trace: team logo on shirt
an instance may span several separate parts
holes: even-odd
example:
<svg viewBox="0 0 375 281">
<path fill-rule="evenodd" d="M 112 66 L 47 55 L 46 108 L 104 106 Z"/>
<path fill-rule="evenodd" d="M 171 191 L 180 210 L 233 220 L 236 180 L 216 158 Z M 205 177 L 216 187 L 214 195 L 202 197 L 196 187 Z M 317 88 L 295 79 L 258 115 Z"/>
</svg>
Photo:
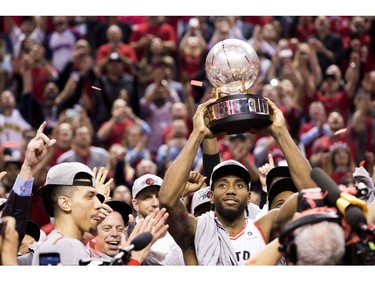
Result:
<svg viewBox="0 0 375 281">
<path fill-rule="evenodd" d="M 245 237 L 243 237 L 247 240 L 251 240 L 259 238 L 259 236 L 257 235 L 258 234 L 251 231 L 247 231 Z"/>
</svg>

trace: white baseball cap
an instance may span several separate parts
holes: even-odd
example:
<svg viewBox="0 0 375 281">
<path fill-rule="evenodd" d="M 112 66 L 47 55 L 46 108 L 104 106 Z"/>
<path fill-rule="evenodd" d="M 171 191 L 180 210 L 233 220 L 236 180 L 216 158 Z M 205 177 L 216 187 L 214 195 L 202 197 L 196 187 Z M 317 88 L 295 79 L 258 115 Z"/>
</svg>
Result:
<svg viewBox="0 0 375 281">
<path fill-rule="evenodd" d="M 91 183 L 87 183 L 94 188 L 96 185 L 95 178 L 91 169 L 86 165 L 80 162 L 65 162 L 56 165 L 50 168 L 47 174 L 45 184 L 43 188 L 50 186 L 62 185 L 65 186 L 73 186 L 78 185 L 75 181 L 75 176 L 79 173 L 84 173 L 89 175 L 91 179 Z M 80 182 L 79 185 L 86 185 L 82 182 Z"/>
<path fill-rule="evenodd" d="M 246 167 L 238 161 L 230 159 L 222 162 L 216 165 L 213 169 L 212 173 L 211 174 L 210 181 L 211 191 L 215 181 L 217 181 L 221 176 L 226 175 L 233 175 L 237 176 L 245 181 L 249 185 L 249 189 L 250 187 L 251 180 L 250 175 Z"/>
<path fill-rule="evenodd" d="M 210 202 L 210 195 L 211 191 L 210 186 L 208 186 L 198 190 L 193 194 L 191 206 L 191 213 L 194 214 L 196 208 L 203 204 L 207 202 Z"/>
<path fill-rule="evenodd" d="M 135 180 L 132 189 L 132 194 L 133 200 L 137 196 L 139 192 L 148 187 L 155 186 L 161 187 L 163 179 L 153 174 L 146 174 L 140 177 Z"/>
</svg>

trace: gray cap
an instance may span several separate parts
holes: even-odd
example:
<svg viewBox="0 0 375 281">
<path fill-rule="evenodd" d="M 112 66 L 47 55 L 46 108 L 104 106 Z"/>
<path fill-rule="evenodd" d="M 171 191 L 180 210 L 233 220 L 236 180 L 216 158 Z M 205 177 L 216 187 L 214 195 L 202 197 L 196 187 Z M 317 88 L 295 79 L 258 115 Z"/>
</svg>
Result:
<svg viewBox="0 0 375 281">
<path fill-rule="evenodd" d="M 211 190 L 213 190 L 214 183 L 222 176 L 225 175 L 233 175 L 237 176 L 245 181 L 249 186 L 249 190 L 250 188 L 251 180 L 250 175 L 246 167 L 238 161 L 230 159 L 222 162 L 216 165 L 213 169 L 212 174 L 211 172 L 210 182 Z"/>
<path fill-rule="evenodd" d="M 139 192 L 140 192 L 144 189 L 151 186 L 156 186 L 161 187 L 163 179 L 153 174 L 146 174 L 140 177 L 135 180 L 132 189 L 132 197 L 135 199 Z"/>
<path fill-rule="evenodd" d="M 193 194 L 191 206 L 191 213 L 194 213 L 195 209 L 199 206 L 205 203 L 210 202 L 210 196 L 211 190 L 210 186 L 208 186 L 198 190 Z"/>
<path fill-rule="evenodd" d="M 72 186 L 76 185 L 74 182 L 75 176 L 79 173 L 86 173 L 91 177 L 92 185 L 90 186 L 95 187 L 96 185 L 95 178 L 91 169 L 86 165 L 82 163 L 78 162 L 63 162 L 65 163 L 58 164 L 49 169 L 46 179 L 45 184 L 43 188 L 53 185 L 59 185 Z"/>
</svg>

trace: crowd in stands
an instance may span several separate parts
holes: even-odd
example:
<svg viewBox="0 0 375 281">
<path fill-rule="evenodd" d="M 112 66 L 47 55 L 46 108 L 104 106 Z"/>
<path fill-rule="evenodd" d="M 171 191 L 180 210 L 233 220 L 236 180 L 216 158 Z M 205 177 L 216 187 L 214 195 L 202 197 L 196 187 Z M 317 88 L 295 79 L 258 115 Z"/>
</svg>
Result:
<svg viewBox="0 0 375 281">
<path fill-rule="evenodd" d="M 0 171 L 6 171 L 0 182 L 0 199 L 8 199 L 27 156 L 29 142 L 39 133 L 42 124 L 45 136 L 56 141 L 33 167 L 32 198 L 28 219 L 36 224 L 47 235 L 53 231 L 50 215 L 42 207 L 43 197 L 39 191 L 46 181 L 47 174 L 52 167 L 68 162 L 79 162 L 92 169 L 103 167 L 107 170 L 104 179 L 112 182 L 106 196 L 125 203 L 134 208 L 128 213 L 144 220 L 152 211 L 139 216 L 139 207 L 135 211 L 132 194 L 136 180 L 145 175 L 155 175 L 162 180 L 168 174 L 167 182 L 183 182 L 183 179 L 173 178 L 172 171 L 184 170 L 174 162 L 186 146 L 194 130 L 193 120 L 199 106 L 210 99 L 213 88 L 205 74 L 205 57 L 215 44 L 225 39 L 239 39 L 249 43 L 257 53 L 260 63 L 259 75 L 248 93 L 268 98 L 284 116 L 286 128 L 302 155 L 311 167 L 323 169 L 338 186 L 354 186 L 356 167 L 362 167 L 374 179 L 375 153 L 375 17 L 369 16 L 0 16 Z M 217 137 L 217 152 L 221 161 L 234 160 L 244 166 L 251 178 L 252 203 L 262 209 L 267 202 L 267 192 L 258 169 L 272 161 L 275 166 L 291 166 L 279 141 L 271 133 L 264 135 L 245 132 L 237 135 L 222 135 Z M 204 144 L 194 150 L 190 171 L 210 176 L 204 173 Z M 183 196 L 188 212 L 193 215 L 190 208 L 193 194 Z M 169 205 L 165 198 L 161 199 L 168 212 L 178 207 Z M 267 240 L 272 238 L 271 227 L 267 225 Z M 162 214 L 153 213 L 157 218 L 166 220 L 164 210 Z M 201 81 L 203 86 L 196 86 L 191 80 Z M 182 260 L 178 247 L 175 254 Z M 191 245 L 184 248 L 179 246 L 190 253 Z M 128 219 L 124 219 L 121 224 L 128 224 Z M 161 183 L 158 187 L 166 194 Z M 203 179 L 196 176 L 195 183 Z M 303 185 L 299 190 L 312 186 Z"/>
</svg>

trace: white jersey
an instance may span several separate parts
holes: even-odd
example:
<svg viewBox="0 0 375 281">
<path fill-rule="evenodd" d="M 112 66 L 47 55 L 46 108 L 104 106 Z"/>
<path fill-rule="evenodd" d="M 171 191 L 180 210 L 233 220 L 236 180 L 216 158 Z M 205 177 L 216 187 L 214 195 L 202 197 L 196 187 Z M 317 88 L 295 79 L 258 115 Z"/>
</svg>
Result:
<svg viewBox="0 0 375 281">
<path fill-rule="evenodd" d="M 51 253 L 55 252 L 59 253 L 60 257 L 60 265 L 79 265 L 79 260 L 87 261 L 92 259 L 96 259 L 109 262 L 111 261 L 111 257 L 93 250 L 83 244 L 80 240 L 68 237 L 58 230 L 54 229 L 44 240 L 40 242 L 39 246 L 35 250 L 32 260 L 32 265 L 39 265 L 39 254 L 44 253 Z"/>
<path fill-rule="evenodd" d="M 230 237 L 235 254 L 239 265 L 244 265 L 244 262 L 250 258 L 254 257 L 258 252 L 266 246 L 266 240 L 264 235 L 262 231 L 258 225 L 252 219 L 246 218 L 246 225 L 242 231 L 235 236 Z"/>
</svg>

